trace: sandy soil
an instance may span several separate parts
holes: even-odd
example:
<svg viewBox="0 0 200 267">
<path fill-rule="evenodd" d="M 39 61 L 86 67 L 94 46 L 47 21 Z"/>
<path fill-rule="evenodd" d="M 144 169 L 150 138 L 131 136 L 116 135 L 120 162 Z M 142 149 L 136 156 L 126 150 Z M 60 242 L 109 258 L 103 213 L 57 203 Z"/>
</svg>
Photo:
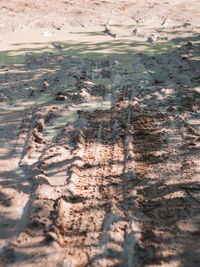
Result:
<svg viewBox="0 0 200 267">
<path fill-rule="evenodd" d="M 66 267 L 77 266 L 160 266 L 195 267 L 200 266 L 200 159 L 199 155 L 200 141 L 200 35 L 200 1 L 145 1 L 96 1 L 8 0 L 0 2 L 0 200 L 0 266 L 61 266 Z"/>
</svg>

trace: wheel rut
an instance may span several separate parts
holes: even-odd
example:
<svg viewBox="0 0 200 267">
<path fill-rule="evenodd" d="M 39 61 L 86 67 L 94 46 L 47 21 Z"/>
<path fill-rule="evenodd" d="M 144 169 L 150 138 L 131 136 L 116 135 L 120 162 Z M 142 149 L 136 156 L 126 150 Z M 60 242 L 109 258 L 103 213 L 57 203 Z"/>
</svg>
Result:
<svg viewBox="0 0 200 267">
<path fill-rule="evenodd" d="M 164 261 L 178 267 L 180 262 L 193 262 L 187 259 L 192 252 L 182 243 L 187 237 L 191 246 L 196 239 L 194 233 L 198 233 L 198 184 L 199 162 L 198 158 L 199 136 L 198 88 L 189 91 L 190 79 L 186 78 L 183 85 L 179 83 L 181 76 L 174 77 L 166 81 L 164 77 L 172 75 L 171 67 L 178 69 L 177 63 L 181 58 L 181 50 L 178 50 L 180 54 L 176 54 L 176 60 L 172 57 L 169 67 L 166 63 L 161 76 L 154 70 L 160 65 L 164 65 L 165 57 L 160 55 L 153 57 L 139 53 L 135 55 L 134 62 L 127 66 L 113 59 L 99 60 L 67 57 L 63 56 L 45 56 L 29 59 L 43 64 L 47 61 L 52 64 L 59 61 L 61 65 L 60 69 L 37 80 L 37 86 L 30 85 L 31 104 L 22 113 L 6 117 L 12 133 L 19 127 L 18 137 L 19 151 L 17 156 L 11 153 L 15 147 L 11 135 L 9 138 L 12 149 L 8 149 L 8 155 L 16 157 L 16 171 L 11 173 L 19 174 L 23 170 L 20 182 L 12 181 L 1 181 L 1 206 L 13 208 L 15 204 L 5 196 L 9 182 L 13 191 L 18 196 L 23 195 L 24 204 L 19 204 L 22 217 L 10 221 L 11 239 L 6 242 L 2 235 L 2 252 L 0 256 L 3 263 L 19 266 L 33 266 L 33 262 L 39 266 L 82 266 L 160 266 Z M 39 104 L 40 90 L 45 90 L 45 94 L 49 98 Z M 195 72 L 196 63 L 183 65 Z M 15 82 L 16 89 L 20 82 L 17 78 Z M 6 121 L 0 121 L 3 129 Z M 199 248 L 194 245 L 194 252 Z M 198 262 L 198 255 L 193 261 Z M 16 232 L 15 225 L 20 226 Z M 3 138 L 7 138 L 4 130 Z M 146 71 L 151 67 L 153 71 Z M 9 218 L 3 222 L 9 222 Z M 13 82 L 15 77 L 12 73 Z M 156 62 L 152 67 L 152 62 Z"/>
</svg>

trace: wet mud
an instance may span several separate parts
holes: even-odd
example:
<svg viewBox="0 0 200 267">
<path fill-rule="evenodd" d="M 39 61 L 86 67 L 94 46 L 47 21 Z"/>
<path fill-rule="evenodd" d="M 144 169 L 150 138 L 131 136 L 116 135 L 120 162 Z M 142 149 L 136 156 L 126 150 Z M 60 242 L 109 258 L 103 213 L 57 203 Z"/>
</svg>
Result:
<svg viewBox="0 0 200 267">
<path fill-rule="evenodd" d="M 123 56 L 117 56 L 115 52 L 105 53 L 103 58 L 96 55 L 84 55 L 76 51 L 73 55 L 63 50 L 58 53 L 46 52 L 39 55 L 27 53 L 24 57 L 24 62 L 16 64 L 2 64 L 0 70 L 0 161 L 2 166 L 0 173 L 0 266 L 107 266 L 171 266 L 194 267 L 200 264 L 199 236 L 200 228 L 199 205 L 200 201 L 199 164 L 200 131 L 199 124 L 200 115 L 199 36 L 196 32 L 197 28 L 191 18 L 191 24 L 179 27 L 195 27 L 193 34 L 174 33 L 177 37 L 169 41 L 171 35 L 166 28 L 150 37 L 147 30 L 144 36 L 140 27 L 132 34 L 149 41 L 150 45 L 143 51 L 126 51 Z M 161 26 L 183 20 L 181 13 L 159 17 Z M 144 12 L 149 4 L 144 1 L 146 6 L 139 8 L 133 19 L 136 25 L 150 18 Z M 106 26 L 108 38 L 116 38 L 123 33 L 115 32 L 117 27 L 108 20 Z M 113 21 L 116 14 L 134 7 L 131 1 L 113 11 Z M 80 22 L 84 24 L 84 17 L 76 14 Z M 182 9 L 187 8 L 187 0 L 182 5 L 178 3 Z M 103 7 L 95 1 L 92 5 Z M 72 5 L 72 1 L 67 1 L 66 5 Z M 117 50 L 120 44 L 116 39 Z M 13 4 L 11 0 L 7 6 Z M 83 49 L 88 46 L 83 44 Z"/>
</svg>

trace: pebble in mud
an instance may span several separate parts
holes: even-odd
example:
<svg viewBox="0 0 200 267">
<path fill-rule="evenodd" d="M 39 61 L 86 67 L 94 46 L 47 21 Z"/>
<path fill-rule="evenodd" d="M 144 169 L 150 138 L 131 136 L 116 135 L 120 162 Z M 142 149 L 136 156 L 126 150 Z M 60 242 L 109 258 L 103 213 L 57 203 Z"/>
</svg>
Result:
<svg viewBox="0 0 200 267">
<path fill-rule="evenodd" d="M 67 97 L 63 95 L 58 95 L 57 97 L 56 95 L 56 100 L 61 101 L 63 101 L 67 99 Z"/>
<path fill-rule="evenodd" d="M 150 35 L 147 40 L 147 42 L 153 44 L 155 41 Z"/>
<path fill-rule="evenodd" d="M 63 92 L 58 92 L 56 95 L 55 99 L 59 101 L 63 101 L 67 99 L 67 96 L 62 93 Z"/>
<path fill-rule="evenodd" d="M 36 126 L 39 132 L 42 132 L 43 131 L 45 127 L 45 123 L 43 118 L 42 118 L 37 121 Z"/>
</svg>

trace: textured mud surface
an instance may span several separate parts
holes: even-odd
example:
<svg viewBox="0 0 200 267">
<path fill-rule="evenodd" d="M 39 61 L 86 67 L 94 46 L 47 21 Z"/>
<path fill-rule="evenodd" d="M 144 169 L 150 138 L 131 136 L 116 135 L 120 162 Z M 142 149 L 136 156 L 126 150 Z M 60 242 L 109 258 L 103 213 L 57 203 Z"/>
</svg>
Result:
<svg viewBox="0 0 200 267">
<path fill-rule="evenodd" d="M 43 31 L 47 26 L 55 31 L 51 23 L 58 17 L 67 28 L 73 21 L 89 26 L 88 16 L 82 16 L 82 11 L 95 13 L 90 17 L 99 34 L 107 37 L 105 46 L 97 45 L 93 40 L 80 46 L 66 49 L 67 45 L 59 42 L 56 53 L 23 54 L 24 62 L 13 64 L 5 64 L 5 52 L 2 58 L 0 73 L 0 261 L 0 266 L 139 266 L 178 266 L 187 267 L 200 265 L 200 201 L 199 164 L 200 130 L 199 126 L 200 114 L 200 80 L 198 8 L 198 1 L 178 1 L 171 7 L 166 1 L 156 5 L 153 1 L 143 1 L 139 4 L 132 1 L 119 1 L 117 5 L 109 1 L 81 1 L 81 5 L 74 1 L 59 1 L 60 9 L 53 9 L 53 2 L 46 1 L 38 5 L 26 1 L 6 1 L 0 13 L 16 16 L 19 24 L 34 30 L 40 25 Z M 76 8 L 76 12 L 64 21 L 61 13 L 65 12 L 64 5 L 70 10 Z M 17 31 L 22 30 L 5 16 L 5 23 Z M 104 4 L 113 17 L 105 23 Z M 50 10 L 53 15 L 46 20 L 44 13 Z M 122 28 L 115 26 L 115 19 L 123 14 L 118 21 Z M 39 22 L 44 24 L 34 24 L 34 19 L 37 15 Z M 105 50 L 102 56 L 97 55 L 101 48 Z M 6 59 L 10 60 L 10 52 L 6 51 Z M 90 55 L 82 55 L 82 50 L 86 50 Z M 30 15 L 23 16 L 23 9 Z M 63 25 L 58 31 L 66 31 Z M 33 23 L 29 25 L 30 16 Z M 71 25 L 74 30 L 77 25 Z M 129 44 L 134 42 L 134 48 Z M 128 29 L 129 35 L 125 34 Z"/>
</svg>

